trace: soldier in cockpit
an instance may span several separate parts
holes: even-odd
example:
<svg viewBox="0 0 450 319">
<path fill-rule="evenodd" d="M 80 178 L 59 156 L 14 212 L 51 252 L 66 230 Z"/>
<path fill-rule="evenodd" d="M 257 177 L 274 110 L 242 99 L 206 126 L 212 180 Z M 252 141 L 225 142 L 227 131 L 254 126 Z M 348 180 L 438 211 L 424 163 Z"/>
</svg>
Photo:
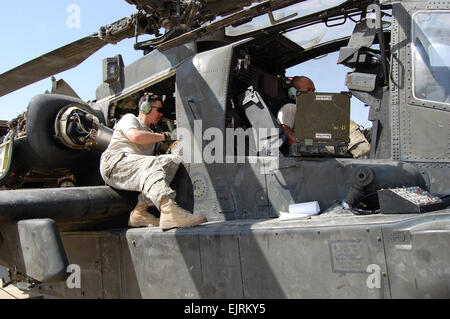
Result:
<svg viewBox="0 0 450 319">
<path fill-rule="evenodd" d="M 287 143 L 290 145 L 295 143 L 295 137 L 294 128 L 297 108 L 296 104 L 292 103 L 287 103 L 278 111 L 277 118 L 283 131 L 287 138 Z M 353 157 L 358 158 L 366 156 L 370 151 L 370 145 L 364 135 L 360 130 L 358 125 L 350 119 L 350 141 L 348 148 Z M 298 91 L 311 92 L 315 92 L 316 90 L 314 83 L 311 79 L 305 76 L 295 76 L 292 80 L 292 86 L 288 91 L 289 98 L 294 101 L 295 101 Z"/>
</svg>

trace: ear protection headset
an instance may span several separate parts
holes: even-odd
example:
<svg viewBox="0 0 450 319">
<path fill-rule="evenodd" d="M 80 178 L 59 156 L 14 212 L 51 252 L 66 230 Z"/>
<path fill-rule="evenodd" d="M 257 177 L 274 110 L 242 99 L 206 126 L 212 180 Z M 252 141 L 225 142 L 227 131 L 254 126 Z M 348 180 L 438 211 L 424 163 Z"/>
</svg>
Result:
<svg viewBox="0 0 450 319">
<path fill-rule="evenodd" d="M 288 98 L 292 100 L 296 100 L 297 92 L 297 91 L 296 87 L 293 86 L 293 82 L 294 78 L 284 78 L 284 84 L 287 89 L 288 87 L 287 95 L 288 93 Z"/>
<path fill-rule="evenodd" d="M 142 113 L 146 115 L 150 113 L 153 107 L 152 108 L 151 102 L 155 102 L 156 101 L 161 100 L 159 96 L 155 94 L 151 93 L 147 94 L 146 95 L 145 101 L 141 104 L 139 108 Z"/>
<path fill-rule="evenodd" d="M 303 76 L 301 77 L 296 77 L 290 78 L 286 80 L 286 84 L 289 85 L 288 94 L 289 99 L 293 100 L 295 101 L 298 94 L 299 93 L 303 93 L 314 92 L 315 90 L 314 86 L 311 80 L 310 79 Z M 294 82 L 297 78 L 304 79 L 308 80 L 313 85 L 311 89 L 303 89 L 301 90 L 296 88 L 293 84 Z"/>
<path fill-rule="evenodd" d="M 296 100 L 297 93 L 298 89 L 293 86 L 289 88 L 288 93 L 288 97 L 292 100 Z"/>
<path fill-rule="evenodd" d="M 288 91 L 288 95 L 290 99 L 295 101 L 298 94 L 301 93 L 307 93 L 310 91 L 306 90 L 300 90 L 295 87 L 291 87 Z"/>
</svg>

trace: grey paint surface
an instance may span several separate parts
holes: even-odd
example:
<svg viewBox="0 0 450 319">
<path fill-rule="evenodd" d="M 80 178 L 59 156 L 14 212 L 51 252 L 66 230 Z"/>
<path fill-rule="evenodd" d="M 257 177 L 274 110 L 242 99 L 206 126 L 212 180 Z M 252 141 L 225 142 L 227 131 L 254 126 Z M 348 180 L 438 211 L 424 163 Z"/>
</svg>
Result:
<svg viewBox="0 0 450 319">
<path fill-rule="evenodd" d="M 278 219 L 212 222 L 190 229 L 163 232 L 157 228 L 125 229 L 112 232 L 74 233 L 62 233 L 63 241 L 67 251 L 71 251 L 68 262 L 80 264 L 82 271 L 81 289 L 68 289 L 65 284 L 43 285 L 39 292 L 78 298 L 249 298 L 412 298 L 419 297 L 448 298 L 450 294 L 448 277 L 450 273 L 447 257 L 441 256 L 447 245 L 450 210 L 420 215 L 388 215 L 356 216 L 340 209 L 334 209 L 324 214 L 307 219 L 289 220 Z M 373 274 L 370 265 L 375 265 L 378 271 L 380 287 L 369 287 L 368 282 Z"/>
<path fill-rule="evenodd" d="M 428 180 L 428 185 L 431 192 L 446 195 L 450 190 L 450 168 L 449 163 L 450 135 L 450 110 L 448 106 L 442 103 L 429 102 L 415 99 L 412 90 L 412 60 L 411 29 L 412 23 L 410 15 L 421 10 L 431 10 L 448 9 L 449 1 L 426 2 L 421 0 L 413 2 L 402 2 L 393 5 L 392 43 L 391 47 L 392 59 L 391 58 L 392 68 L 390 87 L 390 93 L 391 105 L 390 109 L 391 129 L 391 151 L 392 159 L 414 163 Z"/>
<path fill-rule="evenodd" d="M 398 33 L 392 42 L 393 52 L 399 59 L 393 69 L 393 78 L 398 80 L 398 84 L 405 80 L 405 85 L 393 86 L 395 98 L 392 103 L 394 104 L 393 112 L 396 112 L 391 123 L 398 133 L 399 141 L 400 158 L 405 161 L 416 162 L 437 162 L 450 163 L 449 147 L 450 109 L 448 105 L 416 99 L 413 94 L 412 83 L 413 83 L 412 33 L 411 29 L 412 23 L 411 15 L 421 10 L 448 8 L 448 2 L 428 2 L 422 1 L 420 2 L 395 4 L 393 10 L 395 19 L 394 26 Z"/>
<path fill-rule="evenodd" d="M 66 279 L 66 268 L 68 264 L 67 258 L 63 247 L 58 229 L 54 220 L 48 219 L 42 219 L 22 220 L 17 223 L 17 227 L 20 240 L 21 249 L 25 265 L 26 275 L 41 282 L 57 282 Z"/>
<path fill-rule="evenodd" d="M 391 293 L 393 298 L 450 298 L 450 258 L 448 253 L 448 243 L 450 239 L 450 234 L 449 230 L 450 220 L 447 215 L 439 219 L 435 216 L 431 216 L 423 223 L 418 223 L 415 221 L 409 221 L 386 227 L 383 230 L 383 236 L 385 245 L 387 266 L 388 267 L 389 281 L 391 285 Z"/>
</svg>

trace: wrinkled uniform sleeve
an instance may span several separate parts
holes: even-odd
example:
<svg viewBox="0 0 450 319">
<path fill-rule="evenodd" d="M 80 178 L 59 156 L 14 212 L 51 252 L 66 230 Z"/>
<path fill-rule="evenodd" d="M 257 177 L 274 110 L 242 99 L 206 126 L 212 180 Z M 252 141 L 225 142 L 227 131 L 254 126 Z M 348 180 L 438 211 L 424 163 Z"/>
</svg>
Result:
<svg viewBox="0 0 450 319">
<path fill-rule="evenodd" d="M 131 115 L 125 115 L 115 126 L 113 136 L 110 145 L 106 151 L 102 153 L 100 164 L 100 172 L 104 180 L 107 180 L 118 162 L 122 159 L 124 155 L 123 152 L 119 151 L 122 148 L 115 149 L 111 149 L 113 144 L 117 145 L 119 139 L 128 141 L 125 134 L 129 130 L 134 128 L 137 129 L 139 128 L 139 124 L 137 118 Z"/>
<path fill-rule="evenodd" d="M 287 126 L 292 129 L 294 129 L 296 113 L 296 105 L 292 103 L 288 103 L 283 106 L 279 111 L 277 115 L 277 118 L 280 124 L 283 124 Z"/>
<path fill-rule="evenodd" d="M 122 118 L 116 125 L 113 129 L 120 131 L 125 137 L 127 132 L 127 131 L 131 129 L 139 129 L 140 126 L 137 118 L 133 116 L 129 115 L 126 115 L 122 117 Z"/>
</svg>

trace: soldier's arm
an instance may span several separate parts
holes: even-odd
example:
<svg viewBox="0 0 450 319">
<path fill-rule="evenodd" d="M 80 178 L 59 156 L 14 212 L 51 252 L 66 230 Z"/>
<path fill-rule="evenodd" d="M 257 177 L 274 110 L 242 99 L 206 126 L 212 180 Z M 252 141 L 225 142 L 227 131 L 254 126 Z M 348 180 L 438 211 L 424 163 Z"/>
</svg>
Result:
<svg viewBox="0 0 450 319">
<path fill-rule="evenodd" d="M 291 128 L 288 126 L 284 124 L 281 124 L 281 129 L 282 127 L 283 132 L 288 138 L 288 144 L 291 145 L 295 142 L 295 135 Z"/>
<path fill-rule="evenodd" d="M 165 138 L 164 134 L 154 133 L 143 131 L 142 131 L 135 129 L 130 129 L 126 132 L 126 136 L 131 142 L 142 145 L 151 144 L 161 142 L 165 140 Z"/>
</svg>

